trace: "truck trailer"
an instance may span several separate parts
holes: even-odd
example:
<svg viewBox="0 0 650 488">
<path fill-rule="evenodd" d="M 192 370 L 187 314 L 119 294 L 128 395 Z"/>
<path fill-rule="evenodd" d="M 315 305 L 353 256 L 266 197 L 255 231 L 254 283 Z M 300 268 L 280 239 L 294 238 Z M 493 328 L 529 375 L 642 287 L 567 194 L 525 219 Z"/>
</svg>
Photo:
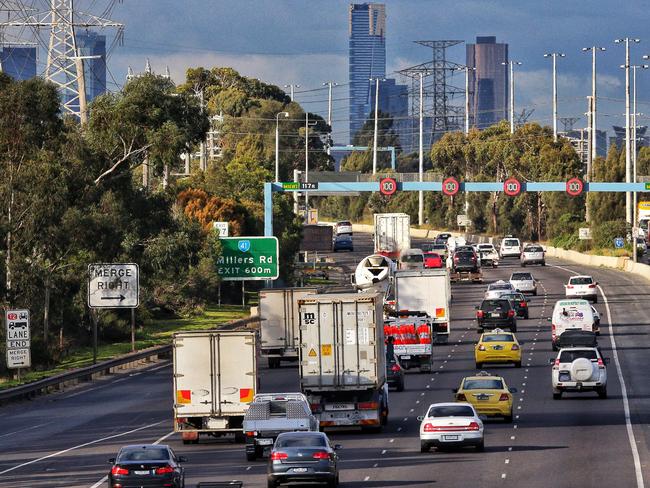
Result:
<svg viewBox="0 0 650 488">
<path fill-rule="evenodd" d="M 374 252 L 394 259 L 398 259 L 401 252 L 411 248 L 410 229 L 410 215 L 403 213 L 384 213 L 380 214 L 374 214 Z"/>
</svg>

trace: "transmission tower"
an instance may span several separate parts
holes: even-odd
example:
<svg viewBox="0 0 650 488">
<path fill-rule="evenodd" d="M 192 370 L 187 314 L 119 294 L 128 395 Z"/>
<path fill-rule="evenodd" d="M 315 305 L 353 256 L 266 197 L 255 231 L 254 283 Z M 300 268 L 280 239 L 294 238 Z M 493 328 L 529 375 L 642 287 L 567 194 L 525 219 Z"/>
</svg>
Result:
<svg viewBox="0 0 650 488">
<path fill-rule="evenodd" d="M 516 126 L 518 127 L 523 125 L 527 123 L 529 119 L 534 112 L 535 109 L 529 109 L 523 108 L 525 109 L 522 109 L 521 113 L 515 115 L 516 119 Z"/>
<path fill-rule="evenodd" d="M 558 119 L 562 124 L 564 129 L 564 133 L 568 133 L 568 132 L 573 130 L 574 128 L 574 124 L 582 118 L 580 117 L 559 117 Z"/>
<path fill-rule="evenodd" d="M 76 9 L 74 0 L 49 0 L 50 8 L 44 11 L 34 11 L 26 7 L 25 2 L 13 1 L 19 8 L 21 14 L 6 22 L 0 23 L 0 30 L 4 27 L 28 27 L 33 29 L 38 39 L 40 29 L 49 29 L 49 38 L 47 43 L 41 41 L 41 45 L 47 49 L 47 61 L 44 76 L 59 88 L 62 101 L 62 108 L 64 113 L 72 114 L 84 120 L 86 113 L 85 77 L 83 66 L 83 59 L 88 59 L 88 56 L 82 56 L 77 45 L 75 32 L 75 28 L 117 28 L 116 40 L 121 41 L 123 32 L 123 25 L 106 18 L 112 10 L 116 0 L 109 1 L 101 16 L 80 11 Z"/>
</svg>

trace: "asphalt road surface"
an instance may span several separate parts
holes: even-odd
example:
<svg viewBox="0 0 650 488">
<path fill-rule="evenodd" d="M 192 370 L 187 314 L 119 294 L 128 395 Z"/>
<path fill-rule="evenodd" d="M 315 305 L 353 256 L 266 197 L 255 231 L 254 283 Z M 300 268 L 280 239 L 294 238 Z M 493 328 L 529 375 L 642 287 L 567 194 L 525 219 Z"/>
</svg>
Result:
<svg viewBox="0 0 650 488">
<path fill-rule="evenodd" d="M 381 434 L 351 432 L 330 434 L 344 448 L 340 453 L 342 487 L 491 487 L 564 488 L 616 486 L 620 488 L 650 486 L 650 348 L 648 304 L 650 284 L 638 277 L 611 270 L 588 268 L 549 259 L 547 267 L 527 267 L 540 282 L 538 296 L 531 299 L 531 319 L 518 321 L 518 338 L 525 343 L 523 367 L 497 366 L 484 368 L 503 375 L 511 387 L 516 387 L 514 423 L 486 422 L 486 452 L 467 450 L 420 454 L 417 416 L 423 414 L 430 403 L 452 400 L 452 388 L 457 387 L 463 376 L 475 373 L 473 347 L 477 338 L 473 316 L 487 282 L 508 278 L 511 272 L 519 268 L 517 260 L 506 260 L 499 268 L 484 270 L 484 284 L 461 283 L 453 286 L 452 332 L 449 344 L 435 347 L 435 365 L 432 374 L 407 373 L 405 391 L 389 393 L 389 424 Z M 106 487 L 107 459 L 114 456 L 120 446 L 131 443 L 165 442 L 190 459 L 186 466 L 188 488 L 202 481 L 242 480 L 245 487 L 265 487 L 266 461 L 246 462 L 243 446 L 227 440 L 206 440 L 197 445 L 184 445 L 172 431 L 171 366 L 163 362 L 138 371 L 119 373 L 79 388 L 0 408 L 0 487 Z M 554 356 L 550 344 L 550 327 L 547 321 L 555 301 L 563 297 L 567 277 L 575 272 L 591 274 L 601 283 L 598 307 L 602 317 L 600 342 L 605 356 L 611 359 L 608 369 L 608 400 L 598 399 L 595 394 L 565 394 L 562 400 L 552 400 L 550 358 Z M 297 368 L 288 365 L 269 371 L 263 361 L 261 384 L 263 391 L 294 391 L 298 389 Z M 334 253 L 337 263 L 352 273 L 357 262 L 372 250 L 369 235 L 355 235 L 355 253 Z"/>
</svg>

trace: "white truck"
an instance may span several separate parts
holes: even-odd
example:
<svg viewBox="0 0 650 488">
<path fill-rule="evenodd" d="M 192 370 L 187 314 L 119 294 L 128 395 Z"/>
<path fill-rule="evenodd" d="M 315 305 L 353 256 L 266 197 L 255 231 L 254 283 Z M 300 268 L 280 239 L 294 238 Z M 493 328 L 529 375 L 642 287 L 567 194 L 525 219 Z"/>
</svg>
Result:
<svg viewBox="0 0 650 488">
<path fill-rule="evenodd" d="M 451 287 L 448 269 L 425 269 L 423 270 L 398 270 L 394 275 L 395 310 L 401 310 L 425 312 L 432 320 L 434 328 L 432 335 L 436 343 L 447 343 L 451 329 Z"/>
<path fill-rule="evenodd" d="M 260 333 L 261 353 L 268 358 L 269 368 L 278 368 L 282 361 L 297 361 L 299 344 L 299 319 L 298 300 L 303 298 L 310 294 L 318 293 L 317 287 L 305 287 L 303 288 L 276 288 L 262 289 L 259 293 L 259 313 L 261 322 Z"/>
<path fill-rule="evenodd" d="M 207 331 L 188 331 L 175 333 L 173 337 L 173 353 L 174 431 L 180 433 L 184 444 L 198 443 L 200 435 L 221 436 L 234 434 L 236 440 L 243 441 L 243 422 L 244 416 L 258 389 L 258 376 L 257 361 L 259 353 L 257 331 Z"/>
<path fill-rule="evenodd" d="M 647 241 L 649 237 L 648 231 L 650 220 L 650 201 L 639 201 L 637 207 L 638 234 L 639 237 L 644 237 Z"/>
<path fill-rule="evenodd" d="M 388 409 L 388 387 L 386 381 L 386 356 L 383 331 L 383 295 L 376 293 L 313 294 L 300 301 L 300 378 L 301 390 L 308 398 L 313 412 L 319 420 L 321 429 L 341 427 L 379 430 L 387 423 Z"/>
<path fill-rule="evenodd" d="M 374 250 L 375 254 L 380 254 L 395 259 L 399 258 L 401 252 L 411 248 L 410 229 L 410 215 L 402 213 L 385 213 L 381 214 L 374 214 Z"/>
</svg>

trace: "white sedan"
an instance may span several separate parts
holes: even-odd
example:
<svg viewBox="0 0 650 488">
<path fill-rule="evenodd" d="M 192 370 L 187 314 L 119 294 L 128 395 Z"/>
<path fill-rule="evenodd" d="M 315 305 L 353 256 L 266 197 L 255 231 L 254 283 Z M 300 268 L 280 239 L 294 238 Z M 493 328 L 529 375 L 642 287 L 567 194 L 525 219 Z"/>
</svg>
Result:
<svg viewBox="0 0 650 488">
<path fill-rule="evenodd" d="M 484 295 L 484 299 L 495 299 L 499 298 L 503 294 L 514 292 L 516 291 L 511 283 L 500 280 L 494 283 L 489 284 L 487 290 Z"/>
<path fill-rule="evenodd" d="M 479 451 L 484 450 L 484 428 L 483 423 L 472 405 L 468 403 L 438 403 L 430 405 L 426 415 L 417 418 L 421 421 L 420 432 L 421 452 L 427 452 L 433 447 L 440 448 L 462 446 L 473 446 Z"/>
</svg>

